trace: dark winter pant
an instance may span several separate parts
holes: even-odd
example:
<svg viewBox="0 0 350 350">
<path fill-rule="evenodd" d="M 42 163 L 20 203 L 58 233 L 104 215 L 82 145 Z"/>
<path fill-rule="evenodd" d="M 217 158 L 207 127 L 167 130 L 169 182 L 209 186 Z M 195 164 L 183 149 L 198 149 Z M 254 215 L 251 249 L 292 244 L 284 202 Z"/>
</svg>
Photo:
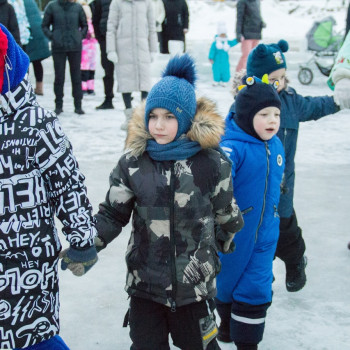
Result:
<svg viewBox="0 0 350 350">
<path fill-rule="evenodd" d="M 122 96 L 124 103 L 126 109 L 132 108 L 132 102 L 131 104 L 132 98 L 131 93 L 122 93 Z M 141 91 L 141 100 L 143 100 L 147 98 L 148 94 L 149 93 L 145 91 Z"/>
<path fill-rule="evenodd" d="M 231 339 L 238 345 L 248 344 L 251 345 L 258 344 L 262 340 L 265 326 L 265 320 L 268 309 L 272 303 L 268 303 L 260 305 L 253 305 L 233 300 L 233 303 L 223 303 L 217 299 L 215 299 L 217 311 L 221 319 L 221 325 L 228 327 L 229 325 Z"/>
<path fill-rule="evenodd" d="M 202 350 L 206 348 L 208 350 L 221 350 L 216 340 L 217 330 L 214 313 L 215 305 L 213 300 L 199 302 L 176 308 L 174 313 L 169 307 L 149 300 L 133 297 L 131 296 L 129 321 L 130 323 L 130 335 L 132 342 L 131 350 L 169 350 L 169 334 L 171 335 L 174 345 L 183 350 Z"/>
<path fill-rule="evenodd" d="M 21 349 L 23 350 L 69 350 L 68 346 L 66 345 L 60 336 L 56 335 L 48 340 L 42 342 L 35 345 L 24 348 Z M 12 349 L 15 350 L 21 350 L 19 349 Z"/>
<path fill-rule="evenodd" d="M 112 62 L 107 59 L 106 46 L 106 41 L 104 40 L 100 40 L 99 42 L 100 46 L 101 58 L 101 64 L 104 70 L 105 74 L 103 78 L 104 86 L 105 98 L 108 100 L 112 100 L 114 96 L 113 92 L 114 80 L 114 65 Z"/>
<path fill-rule="evenodd" d="M 76 104 L 80 104 L 82 99 L 81 76 L 80 64 L 81 62 L 81 51 L 76 51 L 72 52 L 53 52 L 52 55 L 54 64 L 55 76 L 54 87 L 54 91 L 56 98 L 56 105 L 62 105 L 63 101 L 65 76 L 66 60 L 68 59 L 69 64 L 70 68 L 70 72 L 72 87 L 72 95 Z"/>
<path fill-rule="evenodd" d="M 37 82 L 42 82 L 43 80 L 43 68 L 41 60 L 34 60 L 36 61 L 32 61 L 33 68 L 34 74 L 36 81 Z"/>
<path fill-rule="evenodd" d="M 293 210 L 292 216 L 288 218 L 280 218 L 280 234 L 275 255 L 287 264 L 292 264 L 290 265 L 298 264 L 303 256 L 305 251 L 305 244 L 304 240 L 302 236 L 302 231 L 298 224 L 296 215 L 294 209 Z"/>
</svg>

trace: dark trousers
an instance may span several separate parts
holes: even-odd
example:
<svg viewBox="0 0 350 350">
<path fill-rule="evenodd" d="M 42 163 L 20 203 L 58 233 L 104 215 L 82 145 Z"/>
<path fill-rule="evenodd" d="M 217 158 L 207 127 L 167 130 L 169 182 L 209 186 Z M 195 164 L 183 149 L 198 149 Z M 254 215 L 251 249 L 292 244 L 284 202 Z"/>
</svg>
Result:
<svg viewBox="0 0 350 350">
<path fill-rule="evenodd" d="M 304 240 L 302 236 L 302 231 L 298 224 L 296 215 L 294 209 L 292 215 L 292 216 L 288 218 L 280 218 L 280 234 L 275 255 L 287 264 L 293 265 L 299 263 L 304 254 L 305 250 L 305 244 Z"/>
<path fill-rule="evenodd" d="M 101 40 L 99 41 L 101 56 L 101 64 L 104 70 L 105 74 L 103 78 L 104 86 L 105 98 L 111 100 L 112 100 L 114 96 L 113 92 L 114 80 L 114 66 L 113 62 L 112 62 L 107 59 L 106 46 L 106 42 L 105 40 Z"/>
<path fill-rule="evenodd" d="M 265 320 L 268 309 L 272 303 L 268 303 L 259 305 L 253 305 L 233 300 L 233 303 L 223 303 L 219 300 L 215 299 L 217 311 L 221 319 L 221 323 L 224 327 L 223 328 L 229 329 L 230 338 L 237 344 L 243 344 L 256 345 L 262 340 L 265 326 Z"/>
<path fill-rule="evenodd" d="M 132 108 L 132 102 L 131 104 L 132 98 L 131 93 L 122 93 L 122 96 L 124 103 L 126 109 Z M 149 93 L 145 91 L 141 91 L 141 100 L 143 100 L 147 98 L 148 94 Z"/>
<path fill-rule="evenodd" d="M 133 297 L 131 297 L 130 304 L 130 313 L 129 317 L 130 327 L 130 335 L 132 342 L 131 350 L 169 350 L 169 334 L 171 335 L 174 345 L 183 350 L 221 350 L 216 340 L 217 330 L 214 313 L 215 305 L 213 300 L 199 302 L 176 308 L 174 313 L 169 307 L 149 300 Z"/>
<path fill-rule="evenodd" d="M 54 87 L 54 91 L 56 98 L 56 105 L 62 105 L 63 101 L 65 76 L 66 60 L 68 59 L 69 64 L 70 68 L 70 72 L 72 87 L 72 95 L 74 99 L 75 105 L 80 104 L 82 99 L 81 76 L 81 72 L 80 68 L 81 60 L 81 51 L 76 51 L 72 52 L 53 52 L 52 55 L 54 64 L 55 76 Z"/>
<path fill-rule="evenodd" d="M 36 61 L 32 61 L 33 68 L 34 74 L 36 81 L 37 82 L 42 82 L 43 80 L 43 68 L 41 60 L 34 60 Z"/>
</svg>

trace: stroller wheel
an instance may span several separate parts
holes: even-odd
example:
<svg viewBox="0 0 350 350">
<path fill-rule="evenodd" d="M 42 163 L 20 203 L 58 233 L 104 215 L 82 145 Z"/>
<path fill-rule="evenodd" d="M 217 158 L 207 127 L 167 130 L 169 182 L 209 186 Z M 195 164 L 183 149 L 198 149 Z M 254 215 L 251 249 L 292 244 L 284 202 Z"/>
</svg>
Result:
<svg viewBox="0 0 350 350">
<path fill-rule="evenodd" d="M 304 68 L 300 68 L 298 75 L 298 79 L 300 83 L 304 85 L 308 85 L 312 82 L 313 78 L 313 74 L 311 70 L 311 69 L 302 67 Z"/>
</svg>

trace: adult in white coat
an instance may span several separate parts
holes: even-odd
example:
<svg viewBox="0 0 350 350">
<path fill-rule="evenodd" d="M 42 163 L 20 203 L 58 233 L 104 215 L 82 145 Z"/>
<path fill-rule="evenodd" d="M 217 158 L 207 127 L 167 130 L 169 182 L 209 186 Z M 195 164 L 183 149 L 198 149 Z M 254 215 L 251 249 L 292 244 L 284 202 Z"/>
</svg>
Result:
<svg viewBox="0 0 350 350">
<path fill-rule="evenodd" d="M 156 30 L 158 37 L 158 41 L 162 40 L 161 39 L 162 24 L 165 18 L 165 11 L 164 4 L 162 0 L 152 0 L 153 9 L 155 20 L 156 26 Z"/>
<path fill-rule="evenodd" d="M 107 46 L 107 56 L 109 60 L 115 63 L 117 75 L 118 87 L 118 92 L 121 92 L 124 101 L 126 121 L 121 127 L 125 131 L 127 128 L 128 122 L 132 114 L 131 93 L 137 91 L 141 91 L 141 99 L 145 99 L 151 87 L 151 63 L 157 50 L 157 37 L 155 27 L 155 21 L 153 11 L 152 0 L 112 0 L 110 7 L 107 24 L 106 44 Z"/>
</svg>

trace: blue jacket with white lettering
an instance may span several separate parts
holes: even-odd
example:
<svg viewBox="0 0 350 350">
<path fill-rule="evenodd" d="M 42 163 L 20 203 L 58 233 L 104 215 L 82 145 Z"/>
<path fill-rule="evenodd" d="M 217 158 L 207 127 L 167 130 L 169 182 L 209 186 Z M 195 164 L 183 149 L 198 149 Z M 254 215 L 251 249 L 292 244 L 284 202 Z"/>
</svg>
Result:
<svg viewBox="0 0 350 350">
<path fill-rule="evenodd" d="M 234 119 L 234 112 L 230 112 L 226 120 L 226 129 L 220 145 L 232 161 L 232 175 L 234 191 L 234 196 L 241 211 L 244 216 L 245 226 L 235 237 L 236 250 L 231 254 L 220 256 L 222 269 L 217 278 L 217 298 L 223 302 L 230 303 L 233 299 L 237 301 L 257 305 L 271 302 L 272 264 L 279 234 L 279 225 L 278 206 L 280 195 L 280 186 L 284 169 L 284 152 L 282 144 L 278 137 L 274 135 L 269 141 L 261 141 L 246 133 L 238 127 Z"/>
</svg>

